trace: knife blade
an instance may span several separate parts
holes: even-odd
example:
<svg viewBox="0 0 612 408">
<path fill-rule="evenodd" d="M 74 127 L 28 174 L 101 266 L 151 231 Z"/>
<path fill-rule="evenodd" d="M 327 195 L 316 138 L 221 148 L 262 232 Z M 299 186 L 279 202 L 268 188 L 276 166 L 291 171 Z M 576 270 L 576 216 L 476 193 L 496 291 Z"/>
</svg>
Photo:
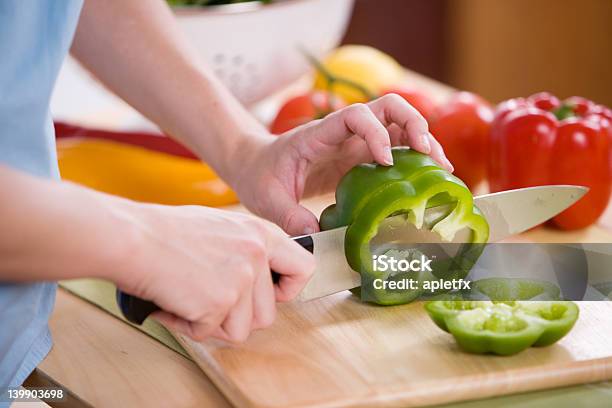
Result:
<svg viewBox="0 0 612 408">
<path fill-rule="evenodd" d="M 489 242 L 495 242 L 530 229 L 555 216 L 576 202 L 589 190 L 585 187 L 566 185 L 555 185 L 524 188 L 488 194 L 475 197 L 474 202 L 488 221 L 490 229 Z M 344 254 L 344 239 L 347 227 L 340 228 L 292 238 L 299 244 L 314 254 L 316 259 L 316 266 L 313 276 L 297 298 L 301 301 L 307 301 L 360 286 L 361 279 L 359 274 L 351 269 Z M 413 242 L 417 243 L 440 242 L 440 237 L 425 228 L 417 229 L 411 224 L 407 222 L 403 214 L 385 219 L 379 227 L 378 233 L 372 241 L 373 245 L 384 245 L 394 241 Z M 141 324 L 149 314 L 160 309 L 153 303 L 130 295 L 117 290 L 117 302 L 124 316 L 132 323 Z M 425 211 L 424 224 L 429 226 L 449 212 L 449 205 L 429 208 Z M 465 231 L 456 235 L 454 242 L 460 242 L 466 238 Z M 273 278 L 276 282 L 279 276 L 272 271 Z"/>
<path fill-rule="evenodd" d="M 589 190 L 585 187 L 566 185 L 545 186 L 531 187 L 488 194 L 475 197 L 474 202 L 488 221 L 490 229 L 489 242 L 496 242 L 525 231 L 544 222 L 558 214 L 576 202 Z M 316 267 L 313 276 L 297 298 L 303 302 L 360 286 L 361 279 L 359 274 L 351 269 L 344 254 L 344 238 L 346 227 L 311 234 L 313 252 L 316 258 Z M 419 230 L 405 221 L 404 214 L 385 219 L 379 227 L 379 232 L 373 240 L 372 245 L 383 245 L 393 241 L 413 242 L 418 243 L 440 242 L 440 237 L 425 228 Z M 425 213 L 425 225 L 449 212 L 448 205 L 428 208 Z M 466 239 L 467 230 L 463 233 L 456 236 L 454 242 L 461 242 Z"/>
</svg>

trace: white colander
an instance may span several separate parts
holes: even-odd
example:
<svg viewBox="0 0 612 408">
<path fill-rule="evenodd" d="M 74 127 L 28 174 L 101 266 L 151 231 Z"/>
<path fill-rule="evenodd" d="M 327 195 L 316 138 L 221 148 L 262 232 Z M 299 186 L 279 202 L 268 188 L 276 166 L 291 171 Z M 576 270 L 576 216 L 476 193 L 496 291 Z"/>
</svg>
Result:
<svg viewBox="0 0 612 408">
<path fill-rule="evenodd" d="M 306 73 L 310 68 L 300 49 L 306 50 L 319 58 L 338 45 L 344 35 L 352 10 L 354 0 L 278 0 L 274 3 L 264 5 L 254 2 L 208 7 L 187 7 L 175 9 L 179 24 L 190 40 L 217 75 L 243 104 L 250 105 L 276 92 Z"/>
</svg>

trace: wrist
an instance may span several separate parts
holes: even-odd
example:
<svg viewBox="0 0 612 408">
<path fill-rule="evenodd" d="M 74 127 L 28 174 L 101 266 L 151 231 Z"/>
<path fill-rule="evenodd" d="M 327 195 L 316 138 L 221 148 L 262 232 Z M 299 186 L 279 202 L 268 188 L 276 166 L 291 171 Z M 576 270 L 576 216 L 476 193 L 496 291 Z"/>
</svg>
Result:
<svg viewBox="0 0 612 408">
<path fill-rule="evenodd" d="M 96 221 L 94 238 L 90 241 L 93 245 L 87 252 L 91 251 L 95 267 L 93 273 L 94 277 L 111 281 L 121 288 L 131 287 L 135 281 L 139 281 L 138 273 L 145 272 L 131 266 L 143 245 L 144 235 L 137 215 L 142 204 L 103 194 L 96 194 L 98 202 L 96 207 L 99 211 Z"/>
<path fill-rule="evenodd" d="M 261 133 L 257 134 L 246 134 L 240 137 L 233 152 L 225 157 L 223 168 L 219 174 L 235 191 L 239 192 L 239 187 L 248 174 L 252 172 L 254 167 L 258 161 L 262 160 L 262 153 L 268 146 L 274 142 L 277 138 L 268 133 Z"/>
</svg>

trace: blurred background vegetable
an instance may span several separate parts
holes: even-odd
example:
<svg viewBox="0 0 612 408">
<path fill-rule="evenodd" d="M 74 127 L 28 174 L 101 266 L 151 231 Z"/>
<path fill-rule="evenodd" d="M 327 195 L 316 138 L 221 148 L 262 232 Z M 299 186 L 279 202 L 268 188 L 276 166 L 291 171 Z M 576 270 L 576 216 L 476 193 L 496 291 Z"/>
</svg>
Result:
<svg viewBox="0 0 612 408">
<path fill-rule="evenodd" d="M 541 92 L 526 98 L 511 99 L 500 104 L 497 109 L 490 135 L 490 148 L 488 172 L 490 189 L 494 192 L 509 189 L 550 184 L 566 184 L 587 186 L 589 190 L 581 200 L 554 218 L 553 222 L 557 227 L 570 230 L 584 228 L 596 222 L 607 207 L 611 195 L 612 179 L 610 157 L 610 141 L 612 137 L 611 110 L 581 97 L 573 97 L 562 101 L 550 93 Z"/>
<path fill-rule="evenodd" d="M 600 110 L 601 126 L 607 121 L 612 103 L 612 77 L 608 73 L 612 60 L 608 40 L 612 35 L 609 17 L 612 12 L 612 1 L 586 0 L 578 5 L 570 0 L 513 1 L 497 0 L 320 0 L 280 1 L 282 5 L 263 6 L 254 0 L 249 7 L 229 4 L 246 1 L 194 0 L 170 0 L 181 27 L 203 59 L 236 96 L 277 134 L 328 114 L 349 103 L 364 102 L 388 93 L 396 93 L 413 105 L 428 121 L 432 132 L 442 144 L 455 167 L 457 175 L 480 194 L 487 190 L 487 178 L 484 163 L 490 160 L 490 143 L 491 109 L 489 103 L 546 89 L 559 95 L 582 95 L 568 100 L 579 115 L 594 107 Z M 420 73 L 463 91 L 445 100 L 429 93 L 422 81 L 411 82 Z M 148 149 L 169 149 L 191 155 L 169 138 L 146 140 Z M 62 95 L 65 101 L 80 100 L 79 108 L 97 99 L 80 92 L 76 95 Z M 122 129 L 143 126 L 133 117 L 118 124 Z M 536 107 L 546 109 L 547 98 L 532 98 Z M 66 103 L 70 108 L 65 117 L 79 116 L 73 103 Z M 295 80 L 314 70 L 313 65 L 318 67 L 317 73 L 301 82 Z M 132 135 L 124 143 L 142 143 L 141 139 Z M 221 8 L 195 7 L 221 3 L 230 5 Z M 54 113 L 61 118 L 64 111 L 54 103 Z M 80 117 L 105 110 L 97 106 Z M 314 63 L 303 57 L 303 50 L 314 57 Z M 277 92 L 276 96 L 270 104 L 263 99 Z M 59 90 L 67 89 L 60 76 Z M 71 89 L 84 89 L 82 82 Z M 414 72 L 406 76 L 404 67 Z M 566 109 L 558 115 L 572 114 Z M 498 189 L 494 175 L 493 189 Z"/>
<path fill-rule="evenodd" d="M 374 48 L 360 45 L 346 45 L 333 51 L 317 67 L 313 88 L 332 92 L 340 97 L 349 104 L 360 102 L 366 102 L 381 94 L 384 89 L 391 87 L 402 81 L 404 75 L 402 67 L 390 56 Z"/>
<path fill-rule="evenodd" d="M 488 154 L 489 133 L 493 116 L 493 111 L 489 103 L 477 95 L 467 92 L 457 92 L 449 101 L 438 108 L 435 118 L 431 123 L 430 131 L 442 145 L 447 156 L 455 168 L 455 175 L 463 180 L 473 192 L 485 180 Z"/>
<path fill-rule="evenodd" d="M 214 172 L 210 167 L 198 160 L 191 157 L 191 152 L 169 138 L 152 134 L 112 132 L 68 126 L 64 124 L 55 124 L 58 130 L 57 149 L 61 178 L 104 192 L 143 202 L 173 205 L 192 205 L 223 206 L 238 202 L 237 196 Z"/>
<path fill-rule="evenodd" d="M 337 96 L 327 92 L 321 91 L 312 91 L 289 99 L 282 105 L 277 114 L 270 127 L 270 131 L 275 134 L 280 134 L 315 119 L 320 119 L 333 112 L 347 105 Z"/>
</svg>

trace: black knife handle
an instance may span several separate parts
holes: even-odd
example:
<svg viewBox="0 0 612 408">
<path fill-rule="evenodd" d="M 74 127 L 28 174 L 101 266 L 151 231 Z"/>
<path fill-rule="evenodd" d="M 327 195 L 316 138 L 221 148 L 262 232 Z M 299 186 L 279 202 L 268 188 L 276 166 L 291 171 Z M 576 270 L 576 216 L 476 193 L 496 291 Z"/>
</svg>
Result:
<svg viewBox="0 0 612 408">
<path fill-rule="evenodd" d="M 154 312 L 161 309 L 154 303 L 128 294 L 117 289 L 116 294 L 116 299 L 122 314 L 127 320 L 135 324 L 141 325 L 148 316 Z M 312 253 L 314 252 L 314 243 L 311 235 L 307 235 L 291 238 L 307 250 Z M 275 285 L 280 279 L 280 275 L 272 270 L 272 278 Z"/>
</svg>

